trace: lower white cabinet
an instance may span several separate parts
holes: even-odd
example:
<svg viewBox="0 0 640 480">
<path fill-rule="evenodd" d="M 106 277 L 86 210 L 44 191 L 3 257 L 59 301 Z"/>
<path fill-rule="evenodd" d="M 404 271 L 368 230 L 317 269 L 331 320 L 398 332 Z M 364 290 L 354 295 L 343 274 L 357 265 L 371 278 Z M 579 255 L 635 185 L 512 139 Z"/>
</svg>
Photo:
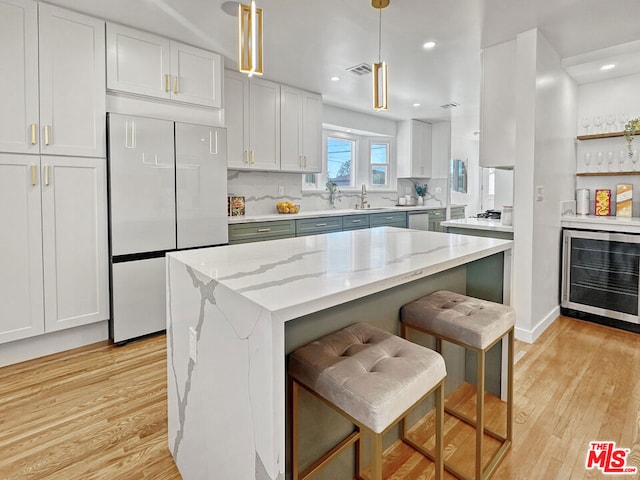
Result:
<svg viewBox="0 0 640 480">
<path fill-rule="evenodd" d="M 0 343 L 109 319 L 106 178 L 105 159 L 14 155 L 0 155 L 0 221 L 4 227 L 0 235 L 2 266 L 0 273 Z"/>
</svg>

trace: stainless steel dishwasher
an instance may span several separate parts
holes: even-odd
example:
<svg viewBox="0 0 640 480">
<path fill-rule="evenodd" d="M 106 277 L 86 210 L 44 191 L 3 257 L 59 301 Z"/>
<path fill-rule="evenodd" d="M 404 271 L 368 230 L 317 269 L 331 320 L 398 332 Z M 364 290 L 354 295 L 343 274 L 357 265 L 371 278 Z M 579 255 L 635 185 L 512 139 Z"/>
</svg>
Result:
<svg viewBox="0 0 640 480">
<path fill-rule="evenodd" d="M 418 210 L 414 211 L 407 211 L 408 219 L 408 229 L 425 230 L 429 230 L 429 215 L 427 210 Z"/>
</svg>

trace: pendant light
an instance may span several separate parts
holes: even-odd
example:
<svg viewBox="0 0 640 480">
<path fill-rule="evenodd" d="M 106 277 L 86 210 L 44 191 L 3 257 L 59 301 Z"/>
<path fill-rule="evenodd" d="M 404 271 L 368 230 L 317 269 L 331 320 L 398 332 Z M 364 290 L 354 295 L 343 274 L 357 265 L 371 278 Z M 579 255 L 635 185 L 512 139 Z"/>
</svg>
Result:
<svg viewBox="0 0 640 480">
<path fill-rule="evenodd" d="M 239 21 L 238 32 L 238 67 L 240 72 L 247 73 L 250 78 L 253 74 L 263 75 L 263 34 L 262 9 L 256 7 L 255 0 L 251 0 L 250 5 L 239 4 L 238 17 Z"/>
<path fill-rule="evenodd" d="M 388 66 L 385 62 L 381 60 L 381 23 L 382 9 L 387 7 L 391 0 L 372 0 L 371 3 L 373 8 L 377 8 L 379 11 L 379 38 L 378 63 L 373 63 L 372 67 L 373 79 L 373 108 L 376 110 L 388 110 Z"/>
</svg>

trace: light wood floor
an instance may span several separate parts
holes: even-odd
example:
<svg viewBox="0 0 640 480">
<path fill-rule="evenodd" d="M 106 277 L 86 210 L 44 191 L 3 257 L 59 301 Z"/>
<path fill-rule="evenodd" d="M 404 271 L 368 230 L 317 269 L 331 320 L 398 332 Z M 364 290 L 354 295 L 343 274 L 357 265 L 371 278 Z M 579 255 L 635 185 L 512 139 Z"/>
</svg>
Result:
<svg viewBox="0 0 640 480">
<path fill-rule="evenodd" d="M 181 479 L 167 449 L 165 338 L 161 335 L 120 347 L 98 344 L 0 369 L 0 479 L 83 479 Z M 607 478 L 599 472 L 585 470 L 584 463 L 589 442 L 595 440 L 614 440 L 618 446 L 632 449 L 628 465 L 640 466 L 640 335 L 560 317 L 533 346 L 517 342 L 515 378 L 515 438 L 513 448 L 494 475 L 494 479 L 560 479 Z M 433 479 L 432 465 L 404 445 L 399 444 L 388 451 L 385 479 Z M 457 425 L 447 418 L 446 456 L 463 462 L 470 472 L 473 447 L 473 429 Z M 463 408 L 473 409 L 473 387 L 463 386 L 449 401 Z M 496 423 L 504 405 L 488 397 L 488 413 Z M 626 477 L 640 480 L 640 474 Z"/>
</svg>

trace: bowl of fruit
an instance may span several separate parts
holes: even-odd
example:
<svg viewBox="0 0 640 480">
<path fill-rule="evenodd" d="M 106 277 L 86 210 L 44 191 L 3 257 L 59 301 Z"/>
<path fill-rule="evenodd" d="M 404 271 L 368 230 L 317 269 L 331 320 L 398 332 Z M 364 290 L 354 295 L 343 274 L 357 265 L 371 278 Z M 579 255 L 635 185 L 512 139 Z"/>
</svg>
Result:
<svg viewBox="0 0 640 480">
<path fill-rule="evenodd" d="M 277 202 L 277 209 L 278 213 L 285 214 L 291 214 L 298 213 L 300 208 L 300 206 L 293 203 L 289 201 L 285 201 L 281 202 Z"/>
</svg>

